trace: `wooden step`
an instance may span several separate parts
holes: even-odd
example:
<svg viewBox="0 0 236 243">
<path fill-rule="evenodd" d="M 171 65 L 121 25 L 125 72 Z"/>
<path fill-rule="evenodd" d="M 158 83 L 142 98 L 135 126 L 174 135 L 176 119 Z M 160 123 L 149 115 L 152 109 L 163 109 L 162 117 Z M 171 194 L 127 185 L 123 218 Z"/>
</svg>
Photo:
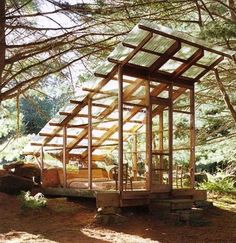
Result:
<svg viewBox="0 0 236 243">
<path fill-rule="evenodd" d="M 144 198 L 142 199 L 122 199 L 120 205 L 122 207 L 140 206 L 150 205 L 149 204 L 149 200 L 148 198 Z"/>
<path fill-rule="evenodd" d="M 147 198 L 149 199 L 150 192 L 148 191 L 123 191 L 122 194 L 122 199 L 147 199 Z"/>
<path fill-rule="evenodd" d="M 153 199 L 155 200 L 151 200 L 150 204 L 152 209 L 153 211 L 153 209 L 158 211 L 159 210 L 165 210 L 169 211 L 178 210 L 187 209 L 191 209 L 193 205 L 193 200 L 191 199 L 166 199 L 162 200 L 158 199 Z"/>
</svg>

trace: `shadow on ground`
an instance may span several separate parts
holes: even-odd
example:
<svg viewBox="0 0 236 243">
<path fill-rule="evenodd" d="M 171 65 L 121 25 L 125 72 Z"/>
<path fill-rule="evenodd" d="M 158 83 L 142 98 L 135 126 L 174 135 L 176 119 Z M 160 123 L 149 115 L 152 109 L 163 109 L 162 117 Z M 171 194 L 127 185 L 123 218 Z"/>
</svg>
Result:
<svg viewBox="0 0 236 243">
<path fill-rule="evenodd" d="M 4 194 L 0 194 L 0 213 L 1 217 L 0 232 L 0 242 L 13 241 L 17 242 L 17 240 L 25 242 L 93 242 L 135 242 L 139 243 L 154 242 L 232 242 L 236 242 L 236 203 L 230 203 L 226 209 L 215 207 L 205 212 L 204 216 L 210 222 L 206 225 L 201 227 L 196 227 L 185 225 L 177 225 L 173 222 L 158 219 L 158 217 L 149 213 L 147 208 L 131 208 L 123 210 L 122 214 L 126 217 L 126 221 L 120 224 L 115 224 L 111 222 L 109 225 L 99 225 L 94 223 L 95 209 L 95 200 L 81 199 L 52 198 L 48 199 L 48 207 L 38 210 L 21 209 L 20 201 L 14 196 L 9 196 Z"/>
</svg>

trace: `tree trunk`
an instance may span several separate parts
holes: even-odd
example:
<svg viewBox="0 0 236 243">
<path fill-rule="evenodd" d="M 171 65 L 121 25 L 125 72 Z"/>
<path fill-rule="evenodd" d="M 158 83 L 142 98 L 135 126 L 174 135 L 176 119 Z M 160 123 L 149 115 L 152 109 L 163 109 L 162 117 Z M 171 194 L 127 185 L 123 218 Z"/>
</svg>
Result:
<svg viewBox="0 0 236 243">
<path fill-rule="evenodd" d="M 228 2 L 230 9 L 231 20 L 235 22 L 236 22 L 236 9 L 235 0 L 228 0 Z M 234 12 L 233 10 L 234 8 Z"/>
<path fill-rule="evenodd" d="M 5 36 L 5 25 L 6 21 L 5 14 L 5 8 L 6 0 L 1 0 L 0 3 L 0 85 L 1 85 L 3 81 L 2 79 L 3 71 L 5 64 L 6 47 Z M 0 103 L 1 101 L 1 88 L 0 90 Z"/>
<path fill-rule="evenodd" d="M 236 112 L 232 104 L 231 103 L 230 99 L 227 93 L 221 80 L 219 76 L 218 70 L 216 68 L 215 73 L 215 75 L 218 86 L 223 96 L 223 98 L 225 102 L 226 105 L 230 111 L 233 118 L 236 124 Z"/>
</svg>

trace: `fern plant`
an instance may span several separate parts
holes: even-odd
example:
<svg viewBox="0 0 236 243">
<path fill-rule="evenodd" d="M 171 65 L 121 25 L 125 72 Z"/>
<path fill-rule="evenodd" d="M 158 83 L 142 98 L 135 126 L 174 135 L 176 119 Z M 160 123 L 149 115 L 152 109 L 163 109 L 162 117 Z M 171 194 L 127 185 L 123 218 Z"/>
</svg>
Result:
<svg viewBox="0 0 236 243">
<path fill-rule="evenodd" d="M 227 174 L 221 170 L 219 170 L 216 174 L 212 175 L 208 173 L 207 175 L 208 179 L 208 181 L 203 182 L 200 187 L 210 192 L 221 194 L 229 194 L 236 193 L 235 180 Z"/>
<path fill-rule="evenodd" d="M 36 209 L 44 207 L 47 205 L 47 200 L 42 193 L 38 193 L 34 196 L 31 195 L 29 191 L 26 192 L 22 191 L 19 197 L 21 201 L 22 205 L 23 208 L 27 208 Z"/>
</svg>

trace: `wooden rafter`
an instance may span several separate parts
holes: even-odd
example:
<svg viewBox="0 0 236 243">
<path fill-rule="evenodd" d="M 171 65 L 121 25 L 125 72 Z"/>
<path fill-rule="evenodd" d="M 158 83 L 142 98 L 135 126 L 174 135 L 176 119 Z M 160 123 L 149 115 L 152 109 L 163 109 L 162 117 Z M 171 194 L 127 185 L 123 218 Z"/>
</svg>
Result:
<svg viewBox="0 0 236 243">
<path fill-rule="evenodd" d="M 111 105 L 100 114 L 101 118 L 106 117 L 110 114 L 116 109 L 117 109 L 118 104 L 116 99 Z M 124 92 L 124 98 L 129 96 L 130 94 L 134 92 L 134 91 L 139 85 L 139 84 L 143 82 L 143 80 L 140 80 L 135 83 L 128 86 L 126 88 Z M 77 139 L 67 146 L 71 149 L 77 144 L 85 137 L 87 136 L 87 131 L 85 128 L 84 130 L 77 138 Z M 96 128 L 96 125 L 93 124 L 93 129 Z M 110 130 L 109 128 L 107 132 L 111 131 Z M 118 122 L 117 118 L 116 121 Z"/>
<path fill-rule="evenodd" d="M 119 126 L 118 125 L 114 125 L 104 134 L 98 142 L 96 142 L 97 145 L 102 144 L 108 138 L 113 134 L 118 131 Z M 133 107 L 131 111 L 129 116 L 124 118 L 123 121 L 124 124 L 132 119 L 142 108 L 138 107 Z M 167 85 L 163 84 L 159 84 L 153 91 L 152 89 L 151 95 L 155 96 L 162 92 L 165 88 L 166 90 Z M 83 158 L 87 156 L 87 151 L 85 151 L 82 155 Z M 145 101 L 141 101 L 140 103 L 141 105 L 145 105 L 146 103 Z M 124 95 L 123 95 L 124 97 L 126 96 Z M 144 124 L 143 122 L 142 124 Z"/>
</svg>

